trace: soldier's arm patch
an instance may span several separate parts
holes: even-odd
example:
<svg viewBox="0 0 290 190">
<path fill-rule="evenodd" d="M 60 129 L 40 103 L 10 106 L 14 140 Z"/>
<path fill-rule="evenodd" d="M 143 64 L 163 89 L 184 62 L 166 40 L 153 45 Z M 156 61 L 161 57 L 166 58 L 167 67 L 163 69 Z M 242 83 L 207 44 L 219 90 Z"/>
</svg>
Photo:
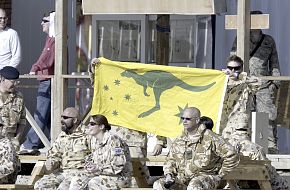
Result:
<svg viewBox="0 0 290 190">
<path fill-rule="evenodd" d="M 123 155 L 124 153 L 123 149 L 119 147 L 115 148 L 115 155 L 119 156 L 117 155 Z"/>
</svg>

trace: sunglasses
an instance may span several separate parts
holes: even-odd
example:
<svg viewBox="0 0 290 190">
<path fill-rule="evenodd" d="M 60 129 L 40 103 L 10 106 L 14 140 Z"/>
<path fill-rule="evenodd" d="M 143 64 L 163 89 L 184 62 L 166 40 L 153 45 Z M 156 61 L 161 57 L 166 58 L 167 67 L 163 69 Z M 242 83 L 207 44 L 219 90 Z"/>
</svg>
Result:
<svg viewBox="0 0 290 190">
<path fill-rule="evenodd" d="M 190 118 L 182 117 L 180 117 L 182 121 L 183 120 L 190 121 L 194 119 L 195 118 L 197 117 Z"/>
<path fill-rule="evenodd" d="M 74 117 L 64 116 L 60 116 L 64 119 L 67 119 L 72 118 Z"/>
<path fill-rule="evenodd" d="M 49 20 L 43 19 L 42 18 L 42 22 L 45 23 L 49 22 Z"/>
<path fill-rule="evenodd" d="M 227 66 L 228 69 L 237 71 L 241 69 L 241 66 L 235 67 Z"/>
<path fill-rule="evenodd" d="M 94 122 L 89 122 L 88 125 L 91 126 L 98 125 Z"/>
</svg>

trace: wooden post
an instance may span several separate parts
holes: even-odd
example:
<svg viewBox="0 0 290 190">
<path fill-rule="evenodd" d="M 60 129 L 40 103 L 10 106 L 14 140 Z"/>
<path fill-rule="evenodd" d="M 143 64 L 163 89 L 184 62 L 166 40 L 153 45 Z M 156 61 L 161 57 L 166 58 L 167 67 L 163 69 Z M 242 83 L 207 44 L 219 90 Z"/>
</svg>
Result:
<svg viewBox="0 0 290 190">
<path fill-rule="evenodd" d="M 52 86 L 52 112 L 51 135 L 51 142 L 53 142 L 61 131 L 61 125 L 60 121 L 61 117 L 60 117 L 62 112 L 64 108 L 66 97 L 67 82 L 64 82 L 62 75 L 63 73 L 67 73 L 68 64 L 67 61 L 67 34 L 68 0 L 56 0 L 55 3 L 56 18 L 55 27 L 56 36 L 55 39 L 55 65 L 54 76 Z"/>
<path fill-rule="evenodd" d="M 156 64 L 161 65 L 168 65 L 169 59 L 169 44 L 170 26 L 170 16 L 168 15 L 158 15 L 157 18 L 157 23 L 156 27 L 157 31 L 156 50 Z"/>
<path fill-rule="evenodd" d="M 250 20 L 250 0 L 238 0 L 237 22 L 237 27 L 238 25 L 237 32 L 237 55 L 243 59 L 244 63 L 244 71 L 247 72 L 249 71 L 249 54 L 250 34 L 250 25 L 251 27 Z"/>
</svg>

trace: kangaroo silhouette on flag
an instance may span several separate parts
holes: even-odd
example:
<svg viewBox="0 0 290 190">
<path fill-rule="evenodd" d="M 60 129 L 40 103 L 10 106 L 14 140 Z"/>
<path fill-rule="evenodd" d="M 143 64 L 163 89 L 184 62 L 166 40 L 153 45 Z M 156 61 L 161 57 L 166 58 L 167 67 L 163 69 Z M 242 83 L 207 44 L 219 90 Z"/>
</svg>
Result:
<svg viewBox="0 0 290 190">
<path fill-rule="evenodd" d="M 160 110 L 160 97 L 163 92 L 177 86 L 186 90 L 194 92 L 199 92 L 204 91 L 212 87 L 216 82 L 203 86 L 193 86 L 186 83 L 175 76 L 172 73 L 164 71 L 155 70 L 149 71 L 145 73 L 142 75 L 137 74 L 134 70 L 126 70 L 120 74 L 122 77 L 133 78 L 137 84 L 143 87 L 143 90 L 144 96 L 151 96 L 146 92 L 147 88 L 147 87 L 151 87 L 153 90 L 154 95 L 155 99 L 155 106 L 148 110 L 148 111 L 141 113 L 138 117 L 138 118 L 142 118 L 147 116 L 159 110 Z"/>
</svg>

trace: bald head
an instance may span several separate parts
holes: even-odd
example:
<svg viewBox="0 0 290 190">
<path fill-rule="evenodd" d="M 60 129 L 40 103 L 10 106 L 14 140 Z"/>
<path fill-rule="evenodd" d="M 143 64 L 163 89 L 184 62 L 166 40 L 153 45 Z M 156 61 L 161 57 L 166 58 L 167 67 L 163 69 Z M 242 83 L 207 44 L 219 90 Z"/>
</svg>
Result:
<svg viewBox="0 0 290 190">
<path fill-rule="evenodd" d="M 184 110 L 181 119 L 183 120 L 183 124 L 184 128 L 188 133 L 193 134 L 194 134 L 197 129 L 198 129 L 200 117 L 200 110 L 197 108 L 193 107 L 189 107 Z"/>
<path fill-rule="evenodd" d="M 200 118 L 200 116 L 201 114 L 199 109 L 195 107 L 188 107 L 190 108 L 186 108 L 184 111 L 184 112 L 188 112 L 192 117 L 196 117 Z"/>
<path fill-rule="evenodd" d="M 7 19 L 6 11 L 4 9 L 0 8 L 0 31 L 3 31 L 5 28 L 6 27 L 8 18 Z"/>
<path fill-rule="evenodd" d="M 78 118 L 79 117 L 79 113 L 77 109 L 73 107 L 69 107 L 67 108 L 63 111 L 62 116 L 74 118 Z"/>
</svg>

